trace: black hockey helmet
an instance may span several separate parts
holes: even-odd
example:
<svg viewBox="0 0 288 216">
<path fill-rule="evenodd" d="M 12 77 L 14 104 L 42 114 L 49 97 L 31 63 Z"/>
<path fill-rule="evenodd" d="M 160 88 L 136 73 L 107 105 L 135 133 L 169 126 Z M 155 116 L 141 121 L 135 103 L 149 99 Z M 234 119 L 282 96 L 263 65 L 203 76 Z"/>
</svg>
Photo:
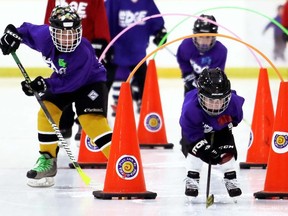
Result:
<svg viewBox="0 0 288 216">
<path fill-rule="evenodd" d="M 200 19 L 198 18 L 194 23 L 193 33 L 195 34 L 202 33 L 217 33 L 218 31 L 218 26 L 212 23 L 205 20 Z M 204 14 L 200 15 L 201 18 L 205 18 L 213 21 L 216 22 L 216 20 L 214 16 L 212 15 L 205 15 Z"/>
<path fill-rule="evenodd" d="M 218 29 L 218 26 L 212 23 L 202 19 L 198 18 L 194 23 L 193 33 L 195 34 L 206 33 L 217 33 Z M 216 37 L 212 36 L 214 37 L 193 37 L 193 39 L 192 39 L 196 47 L 199 51 L 201 53 L 207 52 L 209 50 L 215 45 L 216 41 Z M 210 15 L 205 15 L 203 14 L 199 16 L 202 18 L 208 19 L 215 22 L 216 22 L 216 20 L 214 16 Z"/>
<path fill-rule="evenodd" d="M 218 115 L 227 109 L 231 98 L 231 87 L 230 82 L 226 75 L 224 71 L 219 68 L 211 69 L 205 68 L 199 76 L 197 81 L 198 97 L 199 102 L 204 111 L 210 115 Z"/>
<path fill-rule="evenodd" d="M 50 27 L 49 27 L 53 42 L 57 49 L 62 52 L 73 52 L 80 43 L 81 42 L 82 34 L 82 26 L 80 17 L 74 9 L 68 5 L 69 6 L 57 6 L 52 10 L 49 21 L 50 23 Z M 62 38 L 62 43 L 60 43 L 60 38 Z"/>
</svg>

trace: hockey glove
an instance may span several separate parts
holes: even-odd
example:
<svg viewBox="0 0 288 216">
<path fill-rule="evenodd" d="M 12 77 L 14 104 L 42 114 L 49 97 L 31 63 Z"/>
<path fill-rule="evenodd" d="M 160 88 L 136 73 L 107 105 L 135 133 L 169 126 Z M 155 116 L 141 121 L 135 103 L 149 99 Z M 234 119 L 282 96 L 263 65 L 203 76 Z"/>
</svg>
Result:
<svg viewBox="0 0 288 216">
<path fill-rule="evenodd" d="M 32 96 L 34 95 L 34 91 L 38 93 L 40 92 L 44 93 L 47 89 L 47 86 L 45 81 L 43 77 L 39 76 L 35 79 L 36 80 L 31 81 L 29 85 L 26 81 L 22 81 L 21 83 L 23 92 L 28 96 Z"/>
<path fill-rule="evenodd" d="M 195 144 L 195 145 L 192 149 L 192 154 L 197 157 L 201 159 L 203 161 L 207 163 L 211 162 L 212 165 L 215 165 L 221 162 L 220 152 L 218 150 L 211 148 L 211 145 L 206 141 L 208 140 L 204 139 Z"/>
<path fill-rule="evenodd" d="M 183 76 L 184 83 L 185 87 L 185 93 L 186 93 L 191 90 L 195 88 L 196 88 L 196 78 L 195 74 L 191 73 L 188 74 Z"/>
<path fill-rule="evenodd" d="M 167 32 L 166 28 L 163 28 L 155 34 L 155 39 L 154 37 L 153 42 L 157 47 L 161 41 L 167 33 Z M 164 45 L 167 41 L 167 36 L 163 42 Z"/>
<path fill-rule="evenodd" d="M 11 24 L 9 24 L 6 28 L 3 35 L 0 40 L 0 47 L 2 51 L 3 55 L 8 55 L 12 52 L 15 52 L 19 47 L 21 40 L 22 40 L 18 33 L 18 32 L 15 26 Z"/>
<path fill-rule="evenodd" d="M 92 45 L 95 51 L 96 56 L 99 58 L 104 51 L 108 44 L 108 42 L 104 39 L 96 39 L 92 41 Z M 111 50 L 111 46 L 108 51 L 106 53 L 103 59 L 103 63 L 105 64 L 106 63 L 112 62 L 111 61 L 112 56 L 111 58 L 112 53 Z"/>
<path fill-rule="evenodd" d="M 288 35 L 284 32 L 283 31 L 282 37 L 285 42 L 288 42 Z M 287 30 L 288 30 L 288 29 L 287 28 Z"/>
</svg>

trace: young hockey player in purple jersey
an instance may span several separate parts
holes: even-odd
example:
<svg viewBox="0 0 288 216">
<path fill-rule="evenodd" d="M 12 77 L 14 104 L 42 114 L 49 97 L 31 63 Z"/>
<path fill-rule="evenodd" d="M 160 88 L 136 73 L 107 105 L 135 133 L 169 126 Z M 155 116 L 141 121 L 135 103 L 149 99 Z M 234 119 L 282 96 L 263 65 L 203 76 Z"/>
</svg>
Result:
<svg viewBox="0 0 288 216">
<path fill-rule="evenodd" d="M 227 48 L 220 42 L 214 37 L 209 36 L 201 37 L 196 37 L 185 39 L 183 40 L 178 48 L 177 53 L 177 60 L 182 73 L 182 77 L 184 81 L 184 94 L 193 89 L 196 88 L 196 81 L 200 74 L 204 68 L 214 68 L 218 67 L 224 70 L 226 62 L 227 56 Z M 194 23 L 193 34 L 209 33 L 217 33 L 218 29 L 218 26 L 205 20 L 197 19 Z M 211 20 L 217 22 L 213 15 L 203 15 L 203 14 L 199 17 Z"/>
<path fill-rule="evenodd" d="M 114 80 L 112 87 L 112 96 L 114 100 L 114 105 L 111 107 L 116 107 L 117 105 L 121 83 L 125 81 L 128 78 L 129 74 L 140 61 L 146 56 L 146 52 L 149 42 L 150 36 L 154 36 L 153 43 L 158 45 L 162 39 L 166 34 L 166 30 L 164 26 L 164 19 L 160 17 L 142 22 L 130 29 L 118 38 L 112 47 L 114 55 L 113 62 L 116 66 L 116 70 Z M 111 38 L 113 38 L 124 29 L 134 23 L 152 15 L 160 14 L 158 9 L 153 0 L 106 0 L 105 4 L 107 13 Z M 133 100 L 136 101 L 138 108 L 138 112 L 140 112 L 141 103 L 145 80 L 147 66 L 145 62 L 136 72 L 132 81 L 132 88 Z M 115 113 L 111 114 L 115 116 Z"/>
<path fill-rule="evenodd" d="M 42 94 L 41 98 L 56 124 L 59 125 L 59 121 L 64 108 L 74 102 L 79 121 L 86 133 L 101 150 L 108 159 L 109 155 L 112 133 L 107 121 L 107 109 L 108 93 L 106 83 L 106 71 L 102 64 L 95 57 L 95 52 L 90 42 L 86 39 L 82 37 L 82 28 L 81 21 L 77 13 L 69 6 L 58 6 L 53 9 L 50 18 L 50 25 L 36 25 L 25 22 L 17 29 L 11 24 L 6 27 L 4 34 L 0 41 L 0 46 L 4 55 L 8 55 L 12 52 L 17 50 L 21 42 L 32 49 L 41 53 L 45 61 L 53 71 L 49 78 L 44 78 L 39 76 L 29 84 L 24 81 L 21 83 L 22 88 L 26 95 L 32 96 L 34 91 Z M 46 187 L 51 186 L 55 183 L 53 178 L 57 172 L 57 154 L 59 149 L 57 137 L 46 117 L 42 109 L 38 113 L 38 136 L 40 147 L 40 156 L 34 168 L 27 172 L 28 181 L 28 185 L 35 187 Z"/>
<path fill-rule="evenodd" d="M 47 5 L 45 15 L 44 23 L 49 25 L 50 14 L 57 4 L 63 6 L 69 5 L 76 10 L 81 19 L 82 26 L 83 32 L 83 36 L 91 42 L 96 54 L 99 58 L 102 53 L 110 41 L 110 36 L 109 29 L 108 20 L 104 3 L 104 0 L 47 0 Z M 71 104 L 65 108 L 60 119 L 59 128 L 63 136 L 67 141 L 69 145 L 69 139 L 72 135 L 72 130 L 74 122 L 78 125 L 78 130 L 75 136 L 75 140 L 80 141 L 82 130 L 81 126 L 77 118 L 74 121 L 75 113 L 73 108 Z M 107 71 L 107 76 L 112 76 L 114 75 L 108 72 L 109 70 L 109 66 L 113 64 L 108 64 L 111 58 L 110 52 L 107 52 L 102 62 Z M 106 83 L 109 89 L 112 83 Z M 76 144 L 79 145 L 79 142 Z"/>
<path fill-rule="evenodd" d="M 182 151 L 186 159 L 187 176 L 185 194 L 194 197 L 198 196 L 199 184 L 201 168 L 204 162 L 214 165 L 220 164 L 221 169 L 224 173 L 224 182 L 230 197 L 238 196 L 242 194 L 241 190 L 238 186 L 234 164 L 237 159 L 237 150 L 232 132 L 232 128 L 237 126 L 241 121 L 243 117 L 242 107 L 245 99 L 237 95 L 235 90 L 231 90 L 230 82 L 224 72 L 219 68 L 215 69 L 204 69 L 196 82 L 197 88 L 188 92 L 185 96 L 180 119 L 182 138 Z"/>
</svg>

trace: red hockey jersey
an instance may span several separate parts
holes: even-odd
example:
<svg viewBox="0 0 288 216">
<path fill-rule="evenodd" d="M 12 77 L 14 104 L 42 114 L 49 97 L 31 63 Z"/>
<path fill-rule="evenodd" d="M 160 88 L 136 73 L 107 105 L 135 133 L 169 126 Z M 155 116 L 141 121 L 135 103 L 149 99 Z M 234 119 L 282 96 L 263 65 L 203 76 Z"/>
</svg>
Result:
<svg viewBox="0 0 288 216">
<path fill-rule="evenodd" d="M 104 0 L 48 0 L 45 17 L 44 23 L 49 25 L 49 18 L 51 13 L 53 9 L 56 5 L 66 5 L 68 4 L 74 8 L 82 19 L 83 35 L 85 37 L 91 42 L 96 39 L 105 39 L 109 44 L 110 40 L 110 35 L 108 21 L 104 4 Z"/>
</svg>

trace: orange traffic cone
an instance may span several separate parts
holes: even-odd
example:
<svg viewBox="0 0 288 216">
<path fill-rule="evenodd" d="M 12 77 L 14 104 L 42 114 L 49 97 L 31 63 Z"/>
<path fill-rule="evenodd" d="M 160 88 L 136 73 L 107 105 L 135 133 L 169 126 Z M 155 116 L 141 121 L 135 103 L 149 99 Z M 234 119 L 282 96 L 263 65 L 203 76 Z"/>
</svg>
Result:
<svg viewBox="0 0 288 216">
<path fill-rule="evenodd" d="M 108 159 L 105 156 L 102 152 L 96 145 L 92 143 L 90 139 L 82 129 L 78 157 L 78 164 L 79 164 L 81 168 L 106 168 Z M 71 168 L 75 168 L 73 164 L 69 162 L 69 167 Z"/>
<path fill-rule="evenodd" d="M 118 199 L 129 199 L 133 198 L 154 199 L 156 198 L 157 194 L 153 192 L 146 191 L 143 169 L 142 164 L 138 139 L 137 137 L 132 98 L 129 82 L 124 82 L 121 86 L 114 127 L 112 138 L 109 161 L 108 161 L 103 191 L 93 191 L 94 198 L 107 199 L 111 199 L 114 197 L 118 197 Z"/>
<path fill-rule="evenodd" d="M 254 197 L 260 199 L 269 199 L 271 198 L 288 199 L 288 174 L 287 170 L 288 158 L 288 105 L 287 101 L 288 89 L 288 82 L 281 82 L 280 87 L 276 112 L 275 120 L 273 129 L 272 144 L 270 150 L 268 161 L 264 190 L 256 193 L 254 193 Z"/>
<path fill-rule="evenodd" d="M 240 168 L 247 169 L 251 167 L 261 167 L 264 169 L 266 168 L 271 140 L 274 120 L 274 112 L 268 77 L 267 68 L 261 68 L 259 73 L 257 90 L 252 123 L 250 135 L 250 139 L 246 158 L 246 162 L 240 162 Z"/>
<path fill-rule="evenodd" d="M 152 58 L 149 62 L 147 70 L 144 89 L 140 114 L 138 126 L 138 136 L 140 147 L 151 147 L 149 148 L 158 147 L 164 147 L 165 149 L 169 149 L 173 148 L 173 144 L 167 142 L 166 132 L 161 103 L 158 82 L 155 62 Z"/>
</svg>

